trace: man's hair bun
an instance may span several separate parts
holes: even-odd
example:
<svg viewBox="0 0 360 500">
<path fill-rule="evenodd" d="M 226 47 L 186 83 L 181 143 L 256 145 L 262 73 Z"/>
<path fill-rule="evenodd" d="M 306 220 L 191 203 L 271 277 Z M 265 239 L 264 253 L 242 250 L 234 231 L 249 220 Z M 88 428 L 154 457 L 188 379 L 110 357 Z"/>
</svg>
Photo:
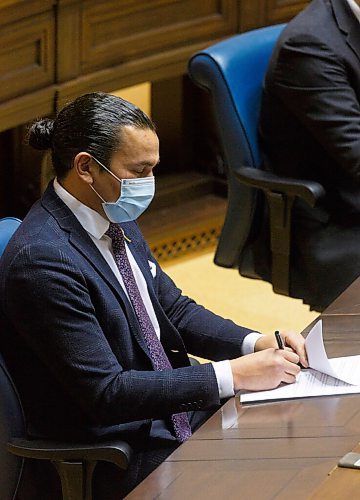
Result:
<svg viewBox="0 0 360 500">
<path fill-rule="evenodd" d="M 45 118 L 38 121 L 32 124 L 29 130 L 28 135 L 28 141 L 31 146 L 36 149 L 41 150 L 45 150 L 50 149 L 52 145 L 52 141 L 54 125 L 54 120 Z"/>
</svg>

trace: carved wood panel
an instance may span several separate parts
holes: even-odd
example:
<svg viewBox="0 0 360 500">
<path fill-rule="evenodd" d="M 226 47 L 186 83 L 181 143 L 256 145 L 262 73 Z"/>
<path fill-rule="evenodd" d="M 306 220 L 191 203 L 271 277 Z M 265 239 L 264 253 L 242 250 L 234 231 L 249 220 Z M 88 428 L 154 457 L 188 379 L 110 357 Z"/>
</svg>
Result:
<svg viewBox="0 0 360 500">
<path fill-rule="evenodd" d="M 23 2 L 8 2 L 8 7 L 2 11 L 0 3 L 0 101 L 4 101 L 50 85 L 54 82 L 55 74 L 55 66 L 54 47 L 55 33 L 54 29 L 55 23 L 52 7 L 52 2 L 46 1 L 41 4 L 30 0 L 27 4 L 33 14 L 25 16 L 17 12 L 18 19 L 14 19 L 16 12 Z"/>
<path fill-rule="evenodd" d="M 238 5 L 239 11 L 239 31 L 241 32 L 246 31 L 267 25 L 275 24 L 288 21 L 292 18 L 310 3 L 310 0 L 240 0 Z"/>
<path fill-rule="evenodd" d="M 89 0 L 83 4 L 81 23 L 81 73 L 93 71 L 105 65 L 124 63 L 140 57 L 146 57 L 183 46 L 185 39 L 187 44 L 192 44 L 202 40 L 207 40 L 222 36 L 236 31 L 236 3 L 232 0 L 205 0 L 194 2 L 194 0 L 154 0 L 150 2 L 146 0 L 122 0 L 120 9 L 118 0 L 112 0 L 105 2 L 99 2 L 95 0 Z"/>
<path fill-rule="evenodd" d="M 61 65 L 58 72 L 59 85 L 59 108 L 65 102 L 79 94 L 93 90 L 104 90 L 109 91 L 148 80 L 156 81 L 186 73 L 187 60 L 193 52 L 219 39 L 236 32 L 238 27 L 238 17 L 237 0 L 203 0 L 194 3 L 194 0 L 122 0 L 120 4 L 118 0 L 99 1 L 93 0 L 58 0 L 59 33 L 63 33 L 62 24 L 72 22 L 72 32 L 67 29 L 68 37 L 58 36 L 58 60 L 63 60 L 66 53 L 74 53 L 74 58 L 67 62 L 67 66 Z"/>
<path fill-rule="evenodd" d="M 164 133 L 162 144 L 172 144 L 172 150 L 183 152 L 178 157 L 189 167 L 199 168 L 199 158 L 206 158 L 207 167 L 211 162 L 211 155 L 205 156 L 201 151 L 215 151 L 213 158 L 217 157 L 209 119 L 204 110 L 197 112 L 196 104 L 200 101 L 195 90 L 181 87 L 182 75 L 186 74 L 188 60 L 192 53 L 227 36 L 266 25 L 289 20 L 309 2 L 299 0 L 0 0 L 0 132 L 32 120 L 38 116 L 46 116 L 61 108 L 65 103 L 80 94 L 97 90 L 110 91 L 141 82 L 150 81 L 154 82 L 153 110 Z M 6 193 L 12 191 L 8 184 L 12 171 L 15 179 L 22 174 L 26 185 L 10 193 L 14 206 L 26 208 L 34 199 L 39 182 L 30 182 L 31 176 L 39 170 L 38 160 L 33 161 L 27 151 L 15 158 L 11 151 L 19 149 L 19 138 L 16 132 L 0 137 L 0 159 L 5 153 L 7 168 L 7 184 L 0 173 L 0 197 L 6 198 Z M 196 137 L 191 128 L 197 115 L 203 115 L 203 126 L 197 127 L 212 146 L 198 147 L 202 139 L 198 137 L 195 149 L 200 151 L 197 157 L 188 139 Z M 159 118 L 159 111 L 164 109 L 162 94 L 167 82 L 173 82 L 167 91 L 172 105 L 178 112 L 163 111 L 164 118 Z M 6 212 L 12 201 L 0 203 L 0 211 Z M 178 141 L 174 146 L 170 134 L 172 130 Z M 169 155 L 169 163 L 174 164 L 174 155 Z"/>
<path fill-rule="evenodd" d="M 296 15 L 300 11 L 305 8 L 308 3 L 309 5 L 309 0 L 267 0 L 266 5 L 266 9 L 265 13 L 266 19 L 266 24 L 273 24 L 286 21 L 290 19 Z"/>
</svg>

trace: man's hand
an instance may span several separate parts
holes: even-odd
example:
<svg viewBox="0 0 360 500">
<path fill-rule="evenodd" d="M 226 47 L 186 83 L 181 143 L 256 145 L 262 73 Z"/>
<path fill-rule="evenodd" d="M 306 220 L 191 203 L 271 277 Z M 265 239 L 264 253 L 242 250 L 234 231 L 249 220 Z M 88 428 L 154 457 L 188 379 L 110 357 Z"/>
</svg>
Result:
<svg viewBox="0 0 360 500">
<path fill-rule="evenodd" d="M 308 362 L 305 347 L 305 341 L 304 337 L 300 334 L 295 332 L 280 332 L 285 345 L 288 350 L 295 352 L 299 356 L 301 365 L 306 368 L 308 367 Z M 270 348 L 274 348 L 277 349 L 278 347 L 275 335 L 264 335 L 256 342 L 255 347 L 255 352 Z"/>
<path fill-rule="evenodd" d="M 235 391 L 242 389 L 251 390 L 264 390 L 276 388 L 282 382 L 293 383 L 300 370 L 299 364 L 299 356 L 290 350 L 282 350 L 271 348 L 263 350 L 234 359 L 230 361 L 233 377 Z"/>
</svg>

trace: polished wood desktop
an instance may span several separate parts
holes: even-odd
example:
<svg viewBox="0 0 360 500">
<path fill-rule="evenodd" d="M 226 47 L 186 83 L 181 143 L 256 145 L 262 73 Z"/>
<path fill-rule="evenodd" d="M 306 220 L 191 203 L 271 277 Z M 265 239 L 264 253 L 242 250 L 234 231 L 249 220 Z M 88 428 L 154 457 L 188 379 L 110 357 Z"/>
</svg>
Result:
<svg viewBox="0 0 360 500">
<path fill-rule="evenodd" d="M 208 420 L 187 442 L 182 445 L 126 498 L 130 500 L 141 499 L 169 499 L 174 500 L 187 498 L 210 499 L 226 498 L 302 500 L 306 498 L 327 499 L 352 499 L 360 481 L 360 471 L 336 468 L 339 459 L 349 451 L 356 450 L 360 439 L 360 395 L 343 395 L 245 405 L 241 404 L 237 396 L 231 399 Z M 360 277 L 322 313 L 324 339 L 328 356 L 333 357 L 360 354 Z M 311 324 L 303 333 L 306 334 L 310 330 Z"/>
</svg>

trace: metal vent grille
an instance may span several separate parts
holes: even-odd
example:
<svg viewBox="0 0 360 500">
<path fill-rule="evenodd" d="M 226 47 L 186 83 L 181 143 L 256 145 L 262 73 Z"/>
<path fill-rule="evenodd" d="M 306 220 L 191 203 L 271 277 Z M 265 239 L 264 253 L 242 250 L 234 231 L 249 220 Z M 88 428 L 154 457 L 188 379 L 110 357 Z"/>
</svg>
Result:
<svg viewBox="0 0 360 500">
<path fill-rule="evenodd" d="M 217 244 L 221 229 L 221 223 L 220 225 L 201 229 L 178 235 L 173 235 L 166 240 L 156 242 L 150 245 L 153 254 L 159 262 L 165 262 L 177 258 L 187 256 L 196 252 L 215 247 Z"/>
</svg>

